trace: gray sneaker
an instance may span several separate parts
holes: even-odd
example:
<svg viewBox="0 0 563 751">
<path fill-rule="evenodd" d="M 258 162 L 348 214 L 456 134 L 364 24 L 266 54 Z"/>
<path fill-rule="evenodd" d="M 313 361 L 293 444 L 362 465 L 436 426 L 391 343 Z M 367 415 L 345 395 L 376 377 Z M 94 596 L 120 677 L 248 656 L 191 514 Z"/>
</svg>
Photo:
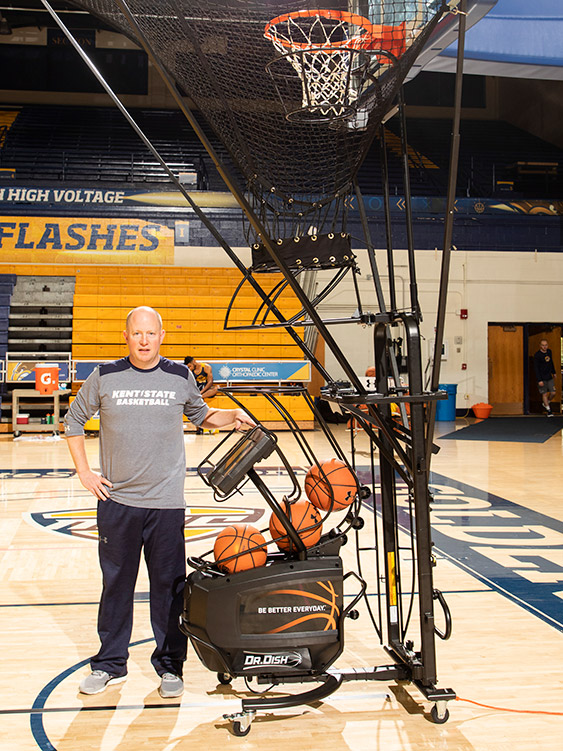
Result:
<svg viewBox="0 0 563 751">
<path fill-rule="evenodd" d="M 172 673 L 166 673 L 161 676 L 161 683 L 159 689 L 159 693 L 162 698 L 173 698 L 181 696 L 184 691 L 184 684 L 182 678 Z"/>
<path fill-rule="evenodd" d="M 120 683 L 125 681 L 127 677 L 126 675 L 120 676 L 113 676 L 102 670 L 94 670 L 91 674 L 87 676 L 80 682 L 79 689 L 80 693 L 91 695 L 103 692 L 107 687 L 108 685 Z"/>
</svg>

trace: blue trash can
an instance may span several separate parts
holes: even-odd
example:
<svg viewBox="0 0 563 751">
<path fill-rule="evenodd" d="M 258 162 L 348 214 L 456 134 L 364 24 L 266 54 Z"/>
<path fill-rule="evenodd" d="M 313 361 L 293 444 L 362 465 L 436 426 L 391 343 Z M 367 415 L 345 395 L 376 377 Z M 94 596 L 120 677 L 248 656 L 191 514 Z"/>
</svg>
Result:
<svg viewBox="0 0 563 751">
<path fill-rule="evenodd" d="M 446 391 L 448 396 L 446 400 L 437 400 L 436 421 L 455 421 L 457 384 L 439 384 L 439 390 Z"/>
</svg>

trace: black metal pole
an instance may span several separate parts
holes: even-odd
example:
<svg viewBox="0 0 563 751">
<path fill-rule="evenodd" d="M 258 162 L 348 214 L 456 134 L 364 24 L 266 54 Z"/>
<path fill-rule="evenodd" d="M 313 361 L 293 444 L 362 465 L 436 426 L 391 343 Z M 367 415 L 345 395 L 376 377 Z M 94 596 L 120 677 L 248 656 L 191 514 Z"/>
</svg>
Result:
<svg viewBox="0 0 563 751">
<path fill-rule="evenodd" d="M 380 430 L 380 440 L 385 451 L 380 452 L 380 495 L 382 523 L 385 580 L 387 640 L 389 644 L 395 645 L 401 642 L 402 625 L 400 621 L 399 596 L 399 586 L 397 574 L 399 555 L 396 514 L 396 468 L 392 442 L 384 433 Z M 385 394 L 388 389 L 389 340 L 386 325 L 376 325 L 374 332 L 374 343 L 376 374 L 378 390 Z M 390 404 L 379 406 L 383 420 L 390 420 Z M 376 515 L 376 500 L 374 496 L 374 518 Z"/>
<path fill-rule="evenodd" d="M 380 138 L 380 147 L 384 208 L 386 236 L 387 256 L 389 283 L 389 299 L 391 311 L 395 313 L 397 309 L 393 251 L 391 220 L 388 161 L 385 132 L 385 128 L 382 123 L 379 130 Z"/>
<path fill-rule="evenodd" d="M 367 218 L 363 197 L 357 180 L 354 180 L 354 187 L 363 231 L 366 242 L 367 251 L 375 290 L 378 302 L 379 309 L 382 313 L 386 313 L 386 305 L 373 245 L 371 239 L 371 235 Z"/>
<path fill-rule="evenodd" d="M 371 238 L 363 197 L 357 179 L 354 184 L 362 226 L 366 243 L 368 256 L 379 306 L 382 313 L 386 313 L 387 311 L 385 300 L 382 288 L 374 249 Z M 397 362 L 395 354 L 393 350 L 389 348 L 389 355 L 391 370 L 396 387 L 400 387 L 400 376 Z M 399 408 L 403 425 L 408 426 L 408 417 L 404 403 L 399 402 Z M 391 343 L 391 336 L 388 326 L 386 326 L 386 334 L 390 345 Z M 388 393 L 388 387 L 383 393 Z M 389 277 L 391 281 L 391 272 Z"/>
<path fill-rule="evenodd" d="M 463 65 L 466 25 L 466 0 L 461 0 L 459 13 L 458 42 L 456 70 L 454 108 L 446 211 L 437 314 L 435 332 L 435 340 L 430 387 L 431 391 L 436 391 L 439 386 L 441 358 L 444 335 L 447 295 L 451 257 L 451 250 L 454 216 L 454 208 L 459 156 L 461 107 L 462 99 Z M 435 420 L 436 403 L 430 401 L 427 431 L 427 462 L 430 467 L 431 449 Z"/>
<path fill-rule="evenodd" d="M 433 572 L 429 493 L 424 426 L 424 404 L 419 402 L 411 404 L 411 427 L 412 435 L 411 468 L 413 484 L 414 513 L 418 591 L 419 617 L 421 641 L 422 673 L 421 681 L 426 687 L 436 682 L 436 660 L 433 599 Z M 422 377 L 419 327 L 415 316 L 404 316 L 404 323 L 408 345 L 409 385 L 411 394 L 422 394 L 423 386 Z"/>
<path fill-rule="evenodd" d="M 400 131 L 402 152 L 405 213 L 405 218 L 407 237 L 407 243 L 409 274 L 409 282 L 411 309 L 416 316 L 417 320 L 421 320 L 421 313 L 418 298 L 414 247 L 411 192 L 410 183 L 409 162 L 405 107 L 403 89 L 401 88 L 398 95 L 400 126 Z"/>
</svg>

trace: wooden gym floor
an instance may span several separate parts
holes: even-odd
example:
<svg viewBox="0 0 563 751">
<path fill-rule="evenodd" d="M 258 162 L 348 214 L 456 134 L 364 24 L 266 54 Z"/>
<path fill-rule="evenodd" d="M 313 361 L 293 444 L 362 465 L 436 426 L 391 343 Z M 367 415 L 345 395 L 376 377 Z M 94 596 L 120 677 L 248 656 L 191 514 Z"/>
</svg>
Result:
<svg viewBox="0 0 563 751">
<path fill-rule="evenodd" d="M 193 749 L 331 749 L 372 750 L 549 751 L 560 747 L 563 730 L 563 451 L 561 431 L 542 444 L 441 440 L 438 435 L 454 429 L 453 423 L 437 423 L 437 441 L 442 451 L 433 459 L 435 502 L 432 516 L 436 546 L 435 586 L 443 591 L 453 615 L 452 639 L 437 642 L 439 687 L 455 689 L 459 700 L 449 703 L 450 720 L 440 726 L 429 721 L 429 705 L 414 686 L 361 682 L 348 683 L 320 704 L 256 716 L 249 736 L 236 738 L 222 713 L 238 712 L 247 690 L 241 678 L 229 686 L 219 686 L 215 674 L 206 670 L 190 650 L 185 672 L 186 691 L 181 700 L 162 700 L 157 693 L 158 680 L 148 660 L 153 647 L 148 617 L 147 580 L 142 564 L 138 583 L 128 680 L 96 696 L 85 697 L 77 693 L 78 680 L 88 671 L 88 658 L 97 649 L 96 616 L 100 586 L 93 501 L 74 476 L 64 440 L 13 441 L 10 435 L 0 437 L 0 746 L 3 751 L 140 751 L 186 751 Z M 219 506 L 199 478 L 190 472 L 186 486 L 188 507 L 186 533 L 188 555 L 210 550 L 213 531 L 226 523 L 263 516 L 253 523 L 266 527 L 267 514 L 263 500 L 252 491 Z M 379 665 L 388 663 L 363 607 L 358 621 L 347 621 L 345 652 L 337 662 L 338 667 Z M 186 434 L 188 465 L 193 468 L 218 440 L 218 436 Z M 285 487 L 283 474 L 268 458 L 267 481 L 279 498 Z M 303 466 L 290 437 L 280 432 L 280 440 L 292 463 Z M 356 558 L 350 542 L 342 551 L 346 567 L 353 567 Z M 86 442 L 93 465 L 97 467 L 98 438 Z M 358 436 L 359 459 L 367 455 L 367 441 Z M 318 433 L 307 433 L 309 440 L 322 441 Z M 345 446 L 350 435 L 339 425 Z M 437 604 L 437 623 L 443 617 Z"/>
</svg>

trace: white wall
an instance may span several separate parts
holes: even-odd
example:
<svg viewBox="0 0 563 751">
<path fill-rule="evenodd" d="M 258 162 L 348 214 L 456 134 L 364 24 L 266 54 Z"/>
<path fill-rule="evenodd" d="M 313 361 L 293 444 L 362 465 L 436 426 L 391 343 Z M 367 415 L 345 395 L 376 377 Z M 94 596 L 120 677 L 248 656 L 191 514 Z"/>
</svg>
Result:
<svg viewBox="0 0 563 751">
<path fill-rule="evenodd" d="M 457 407 L 463 408 L 488 399 L 487 329 L 489 322 L 557 322 L 562 320 L 563 257 L 556 253 L 465 252 L 459 250 L 452 253 L 445 330 L 447 345 L 447 360 L 442 362 L 440 382 L 458 384 Z M 416 253 L 417 281 L 423 320 L 421 325 L 423 366 L 431 352 L 430 342 L 434 336 L 441 261 L 441 251 L 420 251 Z M 373 328 L 354 325 L 334 326 L 331 331 L 357 372 L 361 374 L 373 363 Z M 351 281 L 345 281 L 322 307 L 323 316 L 352 315 L 356 306 Z M 359 282 L 364 310 L 378 310 L 366 252 L 359 252 L 358 258 L 362 272 Z M 396 263 L 395 270 L 398 306 L 409 308 L 407 253 L 399 250 L 395 255 Z M 376 255 L 383 286 L 387 293 L 386 252 L 378 251 Z M 331 374 L 343 375 L 331 354 L 327 352 L 326 365 Z M 462 321 L 460 313 L 461 308 L 468 309 L 468 318 Z M 405 336 L 398 328 L 394 336 Z M 461 344 L 455 344 L 455 337 L 461 337 Z M 464 362 L 468 369 L 461 369 Z"/>
<path fill-rule="evenodd" d="M 488 400 L 488 371 L 487 348 L 488 323 L 563 322 L 563 255 L 555 253 L 494 252 L 457 250 L 452 252 L 445 330 L 448 359 L 442 362 L 440 383 L 457 383 L 457 408 L 466 408 L 477 402 Z M 434 333 L 442 252 L 438 251 L 417 251 L 416 256 L 417 284 L 423 320 L 421 325 L 423 369 L 431 355 L 431 343 Z M 373 362 L 373 326 L 363 327 L 356 324 L 330 326 L 330 331 L 357 373 L 362 375 Z M 319 309 L 323 318 L 350 318 L 357 308 L 352 279 L 349 274 Z M 175 264 L 185 266 L 225 266 L 232 265 L 222 248 L 188 248 L 175 248 Z M 379 312 L 367 252 L 357 251 L 358 261 L 362 273 L 358 279 L 364 311 Z M 397 306 L 408 310 L 410 306 L 407 252 L 394 251 Z M 376 256 L 384 293 L 388 299 L 388 281 L 385 250 L 378 250 Z M 337 378 L 345 375 L 327 347 L 325 364 L 329 373 Z M 245 266 L 251 262 L 248 248 L 235 249 Z M 318 282 L 332 278 L 332 272 L 318 272 Z M 468 318 L 463 321 L 460 317 L 461 308 L 468 310 Z M 392 335 L 404 337 L 402 330 L 398 327 Z M 461 337 L 461 343 L 456 343 L 456 337 Z M 468 369 L 461 369 L 464 362 Z"/>
</svg>

